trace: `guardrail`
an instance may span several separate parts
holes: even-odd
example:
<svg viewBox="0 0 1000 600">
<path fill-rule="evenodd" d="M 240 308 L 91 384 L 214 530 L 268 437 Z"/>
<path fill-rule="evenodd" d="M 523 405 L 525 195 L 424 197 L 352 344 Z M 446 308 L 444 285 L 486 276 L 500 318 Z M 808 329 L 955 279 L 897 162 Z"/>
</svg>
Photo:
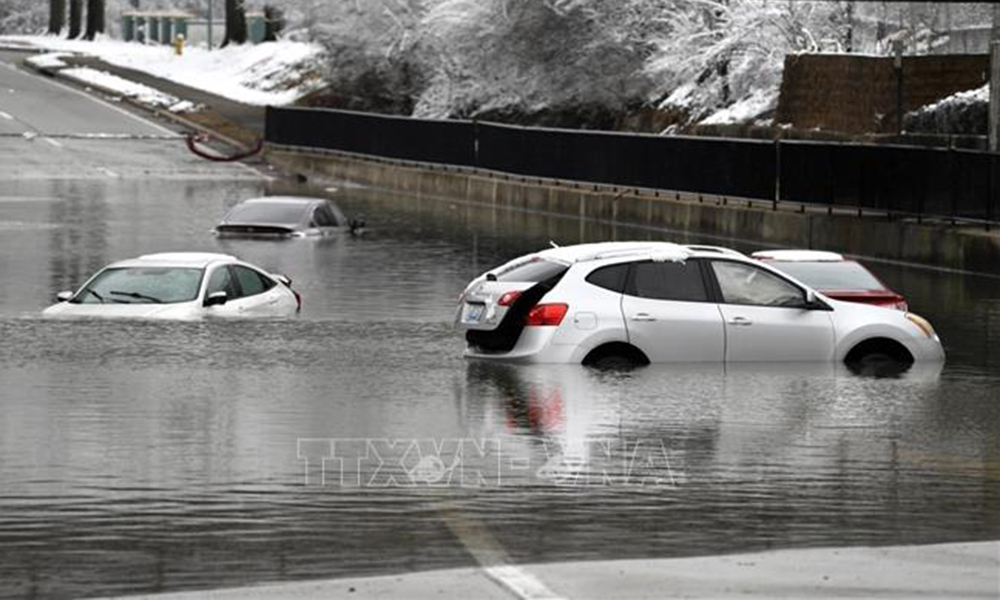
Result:
<svg viewBox="0 0 1000 600">
<path fill-rule="evenodd" d="M 775 210 L 782 203 L 864 211 L 893 216 L 932 217 L 989 224 L 1000 220 L 1000 208 L 996 197 L 1000 183 L 1000 154 L 969 150 L 805 141 L 774 141 L 657 135 L 523 127 L 463 120 L 432 120 L 325 109 L 267 107 L 265 140 L 273 144 L 347 152 L 375 157 L 476 168 L 524 176 L 772 201 Z"/>
</svg>

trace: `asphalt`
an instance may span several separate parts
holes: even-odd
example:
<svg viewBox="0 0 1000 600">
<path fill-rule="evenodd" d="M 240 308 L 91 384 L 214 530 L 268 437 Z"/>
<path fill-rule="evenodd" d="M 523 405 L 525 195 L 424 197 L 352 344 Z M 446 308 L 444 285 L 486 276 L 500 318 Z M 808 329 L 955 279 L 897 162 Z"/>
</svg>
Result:
<svg viewBox="0 0 1000 600">
<path fill-rule="evenodd" d="M 157 123 L 127 107 L 89 95 L 74 87 L 18 67 L 25 55 L 20 52 L 0 51 L 0 181 L 33 180 L 160 178 L 197 180 L 259 178 L 263 177 L 244 165 L 209 162 L 192 154 L 187 148 L 179 131 L 168 123 Z"/>
</svg>

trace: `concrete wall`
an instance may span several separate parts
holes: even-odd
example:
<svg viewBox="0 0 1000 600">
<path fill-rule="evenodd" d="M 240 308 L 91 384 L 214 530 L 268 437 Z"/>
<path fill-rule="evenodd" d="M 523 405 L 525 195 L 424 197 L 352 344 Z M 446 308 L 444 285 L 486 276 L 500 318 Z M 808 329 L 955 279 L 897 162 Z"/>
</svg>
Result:
<svg viewBox="0 0 1000 600">
<path fill-rule="evenodd" d="M 286 170 L 333 182 L 348 182 L 410 194 L 422 199 L 467 202 L 511 211 L 542 211 L 574 218 L 685 231 L 790 247 L 832 250 L 863 256 L 1000 275 L 1000 234 L 984 230 L 892 220 L 874 216 L 859 218 L 856 213 L 832 214 L 810 210 L 794 204 L 784 204 L 775 211 L 770 201 L 703 196 L 662 191 L 621 189 L 605 186 L 553 182 L 452 167 L 418 165 L 325 152 L 305 151 L 269 145 L 266 149 L 267 161 Z"/>
<path fill-rule="evenodd" d="M 896 128 L 896 97 L 897 81 L 892 57 L 845 55 L 790 55 L 786 57 L 776 122 L 804 129 L 816 128 L 853 133 L 893 133 Z M 987 55 L 962 55 L 903 57 L 903 108 L 906 113 L 958 92 L 980 87 L 988 82 L 989 60 Z"/>
</svg>

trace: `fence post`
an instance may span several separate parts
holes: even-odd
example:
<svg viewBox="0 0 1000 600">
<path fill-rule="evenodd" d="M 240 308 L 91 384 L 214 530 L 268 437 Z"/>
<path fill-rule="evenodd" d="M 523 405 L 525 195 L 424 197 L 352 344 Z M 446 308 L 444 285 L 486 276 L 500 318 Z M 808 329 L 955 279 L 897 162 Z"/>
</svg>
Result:
<svg viewBox="0 0 1000 600">
<path fill-rule="evenodd" d="M 480 166 L 480 134 L 479 123 L 477 119 L 473 119 L 473 160 L 474 164 L 478 169 Z"/>
<path fill-rule="evenodd" d="M 957 157 L 953 138 L 948 148 L 949 160 L 949 181 L 954 182 L 959 181 L 956 171 Z M 958 185 L 950 185 L 948 188 L 950 192 L 950 213 L 952 226 L 955 224 L 955 220 L 957 205 Z"/>
<path fill-rule="evenodd" d="M 781 199 L 781 142 L 780 138 L 776 138 L 774 144 L 775 151 L 774 196 L 772 207 L 772 211 L 777 211 L 779 202 Z"/>
</svg>

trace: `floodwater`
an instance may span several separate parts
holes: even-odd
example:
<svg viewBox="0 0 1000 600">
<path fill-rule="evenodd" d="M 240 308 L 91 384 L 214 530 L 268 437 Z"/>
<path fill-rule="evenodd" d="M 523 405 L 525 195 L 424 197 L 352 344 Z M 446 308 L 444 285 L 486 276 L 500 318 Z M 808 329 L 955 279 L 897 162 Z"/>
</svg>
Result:
<svg viewBox="0 0 1000 600">
<path fill-rule="evenodd" d="M 466 363 L 452 320 L 456 298 L 470 277 L 502 261 L 548 244 L 635 238 L 718 241 L 345 188 L 334 195 L 347 214 L 364 214 L 371 228 L 366 236 L 280 242 L 219 241 L 208 232 L 227 206 L 266 189 L 254 181 L 22 181 L 0 198 L 0 597 L 57 597 L 167 591 L 300 579 L 391 573 L 475 564 L 464 533 L 471 522 L 517 562 L 679 556 L 805 546 L 899 544 L 1000 539 L 1000 280 L 880 264 L 873 268 L 937 327 L 950 357 L 944 368 L 917 369 L 898 379 L 859 378 L 830 365 L 653 366 L 619 374 L 573 366 L 519 367 Z M 40 320 L 38 313 L 59 290 L 73 288 L 108 261 L 164 250 L 221 250 L 290 276 L 305 299 L 301 316 L 285 320 L 175 323 Z"/>
</svg>

